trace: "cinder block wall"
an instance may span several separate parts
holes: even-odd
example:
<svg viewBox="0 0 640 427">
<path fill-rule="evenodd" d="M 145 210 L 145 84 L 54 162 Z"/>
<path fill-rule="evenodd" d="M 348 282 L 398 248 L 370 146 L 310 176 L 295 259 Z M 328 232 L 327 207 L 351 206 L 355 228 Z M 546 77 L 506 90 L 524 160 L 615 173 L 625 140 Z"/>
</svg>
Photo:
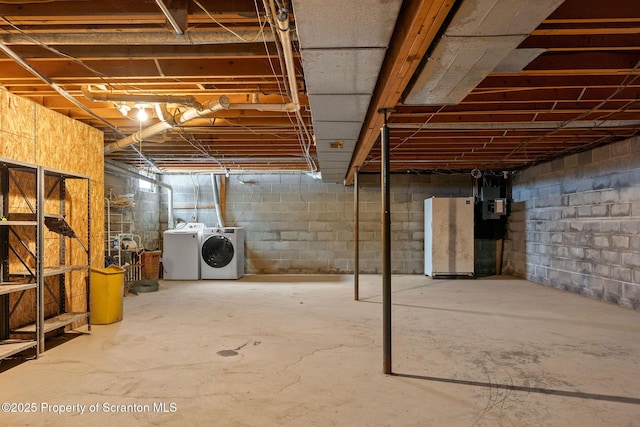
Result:
<svg viewBox="0 0 640 427">
<path fill-rule="evenodd" d="M 513 202 L 508 227 L 508 239 L 505 244 L 505 272 L 515 274 L 535 282 L 640 309 L 640 138 L 635 138 L 536 166 L 514 175 L 512 189 Z"/>
<path fill-rule="evenodd" d="M 354 250 L 353 228 L 354 224 L 354 199 L 353 186 L 323 183 L 304 174 L 232 175 L 226 180 L 226 226 L 243 226 L 246 230 L 246 273 L 310 274 L 323 273 L 352 273 Z M 467 175 L 414 175 L 404 174 L 391 176 L 392 198 L 392 269 L 394 273 L 423 274 L 423 204 L 426 197 L 468 196 L 472 194 L 471 178 Z M 379 175 L 362 175 L 360 177 L 360 272 L 365 273 L 381 273 L 381 196 Z M 211 227 L 216 221 L 215 210 L 205 207 L 213 205 L 211 181 L 208 175 L 197 177 L 186 175 L 164 175 L 163 180 L 173 186 L 174 196 L 174 217 L 187 221 L 193 218 Z M 199 210 L 192 209 L 198 193 Z M 168 201 L 163 197 L 162 213 Z M 168 226 L 165 218 L 163 230 Z M 185 206 L 190 209 L 178 209 Z"/>
<path fill-rule="evenodd" d="M 160 222 L 160 194 L 157 188 L 152 192 L 139 189 L 139 182 L 137 179 L 105 173 L 105 197 L 109 197 L 109 189 L 116 195 L 134 194 L 135 205 L 131 210 L 114 208 L 112 213 L 122 214 L 127 218 L 131 217 L 133 221 L 133 234 L 139 235 L 145 249 L 152 250 L 160 248 L 161 243 Z"/>
</svg>

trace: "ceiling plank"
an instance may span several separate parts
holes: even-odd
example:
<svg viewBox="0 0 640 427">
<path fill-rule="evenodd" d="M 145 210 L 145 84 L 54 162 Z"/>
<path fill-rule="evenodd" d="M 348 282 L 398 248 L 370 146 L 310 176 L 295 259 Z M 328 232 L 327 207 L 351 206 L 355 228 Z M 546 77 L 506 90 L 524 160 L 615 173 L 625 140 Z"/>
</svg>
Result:
<svg viewBox="0 0 640 427">
<path fill-rule="evenodd" d="M 396 105 L 437 34 L 455 3 L 453 0 L 418 0 L 410 2 L 404 2 L 400 12 L 390 47 L 387 52 L 373 97 L 350 165 L 345 178 L 345 184 L 350 185 L 353 181 L 355 169 L 363 163 L 378 138 L 379 129 L 383 123 L 383 117 L 378 111 L 382 108 L 392 108 Z"/>
</svg>

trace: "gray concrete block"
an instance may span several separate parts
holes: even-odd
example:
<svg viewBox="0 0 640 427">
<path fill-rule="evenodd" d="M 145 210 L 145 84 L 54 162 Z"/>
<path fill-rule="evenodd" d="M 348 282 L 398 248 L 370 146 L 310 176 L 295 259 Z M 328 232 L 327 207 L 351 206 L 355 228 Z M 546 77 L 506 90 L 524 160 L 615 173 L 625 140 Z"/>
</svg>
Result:
<svg viewBox="0 0 640 427">
<path fill-rule="evenodd" d="M 281 239 L 281 233 L 277 231 L 262 231 L 260 234 L 260 239 L 263 241 L 280 241 Z"/>
<path fill-rule="evenodd" d="M 611 273 L 610 278 L 620 281 L 625 282 L 631 282 L 633 279 L 633 271 L 631 268 L 623 267 L 616 266 L 611 268 Z"/>
<path fill-rule="evenodd" d="M 577 209 L 577 217 L 580 218 L 590 217 L 593 216 L 593 211 L 592 206 L 578 206 Z"/>
<path fill-rule="evenodd" d="M 278 250 L 279 258 L 279 259 L 290 260 L 296 260 L 300 259 L 300 251 L 298 250 L 280 250 L 279 252 Z"/>
<path fill-rule="evenodd" d="M 564 246 L 559 246 L 555 247 L 551 247 L 551 254 L 557 257 L 558 258 L 569 258 L 570 256 L 570 251 L 568 247 Z M 555 266 L 559 265 L 556 263 L 554 264 L 554 260 L 552 260 L 552 265 L 557 265 Z"/>
<path fill-rule="evenodd" d="M 535 200 L 535 208 L 544 208 L 561 206 L 563 205 L 562 200 L 562 196 L 558 195 L 551 195 L 553 196 L 548 196 L 537 198 Z"/>
<path fill-rule="evenodd" d="M 608 236 L 595 236 L 593 240 L 594 246 L 598 248 L 608 248 L 610 247 L 610 243 L 609 238 Z"/>
<path fill-rule="evenodd" d="M 631 209 L 632 205 L 629 203 L 624 203 L 620 204 L 612 204 L 611 207 L 611 216 L 617 217 L 628 216 L 631 214 Z"/>
<path fill-rule="evenodd" d="M 300 240 L 300 236 L 301 232 L 295 231 L 283 231 L 279 233 L 280 235 L 280 239 L 285 240 Z M 308 239 L 303 239 L 306 240 Z"/>
<path fill-rule="evenodd" d="M 635 220 L 624 221 L 620 221 L 620 232 L 623 234 L 627 234 L 636 235 L 640 234 L 640 220 L 635 219 Z"/>
<path fill-rule="evenodd" d="M 259 203 L 266 204 L 279 204 L 282 202 L 280 193 L 268 193 L 264 194 L 260 194 L 259 197 Z"/>
<path fill-rule="evenodd" d="M 592 263 L 588 262 L 577 262 L 576 264 L 577 272 L 584 275 L 592 275 L 594 271 L 594 266 Z"/>
<path fill-rule="evenodd" d="M 608 301 L 615 304 L 619 304 L 620 300 L 622 296 L 622 283 L 618 281 L 614 280 L 610 280 L 604 279 L 604 293 L 603 298 Z"/>
<path fill-rule="evenodd" d="M 611 268 L 609 265 L 597 264 L 598 263 L 594 264 L 595 268 L 594 269 L 594 274 L 596 277 L 605 278 L 610 278 L 611 272 Z"/>
<path fill-rule="evenodd" d="M 623 171 L 625 172 L 616 172 L 611 175 L 611 187 L 617 188 L 621 188 L 629 186 L 633 183 L 634 176 L 633 172 Z M 621 165 L 616 165 L 619 166 Z"/>
<path fill-rule="evenodd" d="M 622 253 L 621 255 L 621 259 L 622 265 L 632 267 L 640 267 L 640 253 Z"/>
<path fill-rule="evenodd" d="M 570 224 L 568 222 L 564 221 L 552 221 L 550 222 L 546 222 L 544 223 L 544 227 L 545 231 L 554 232 L 565 232 L 569 231 Z"/>
<path fill-rule="evenodd" d="M 578 156 L 579 155 L 575 154 L 574 155 L 566 156 L 564 159 L 564 169 L 566 170 L 571 169 L 577 167 L 579 162 L 578 160 Z"/>
<path fill-rule="evenodd" d="M 634 278 L 634 283 L 627 283 L 623 284 L 622 289 L 622 296 L 623 300 L 627 303 L 627 305 L 636 310 L 640 309 L 640 282 L 639 278 Z"/>
<path fill-rule="evenodd" d="M 581 247 L 571 247 L 569 252 L 569 256 L 572 258 L 577 259 L 585 259 L 585 249 Z"/>
<path fill-rule="evenodd" d="M 630 241 L 629 236 L 618 236 L 614 235 L 609 237 L 613 248 L 616 249 L 628 249 L 630 245 Z"/>
<path fill-rule="evenodd" d="M 602 175 L 596 176 L 592 178 L 593 180 L 592 187 L 594 190 L 598 190 L 607 189 L 612 187 L 611 180 L 611 175 L 609 174 L 605 174 L 607 175 Z"/>
<path fill-rule="evenodd" d="M 281 193 L 280 195 L 279 193 L 280 201 L 283 202 L 303 202 L 303 197 L 301 194 L 297 193 Z"/>
<path fill-rule="evenodd" d="M 632 153 L 631 148 L 632 144 L 630 139 L 611 144 L 610 143 L 611 157 L 617 157 L 626 156 Z"/>
<path fill-rule="evenodd" d="M 611 157 L 611 146 L 609 145 L 604 145 L 604 146 L 596 148 L 592 150 L 592 161 L 595 162 L 602 162 L 610 159 Z"/>
<path fill-rule="evenodd" d="M 595 191 L 588 192 L 583 192 L 569 195 L 569 204 L 572 206 L 590 205 L 599 204 L 601 201 L 601 192 Z"/>
<path fill-rule="evenodd" d="M 602 228 L 601 222 L 595 221 L 588 221 L 582 220 L 580 221 L 574 221 L 569 224 L 569 231 L 573 231 L 585 233 L 597 233 L 601 232 L 601 226 Z"/>
<path fill-rule="evenodd" d="M 619 190 L 620 198 L 619 197 L 620 202 L 629 202 L 640 201 L 640 186 L 635 185 L 633 186 L 624 187 Z"/>
<path fill-rule="evenodd" d="M 602 250 L 601 252 L 602 256 L 602 260 L 606 263 L 612 265 L 621 265 L 621 253 L 619 252 L 608 250 Z"/>
<path fill-rule="evenodd" d="M 584 152 L 578 153 L 578 165 L 580 166 L 584 166 L 590 164 L 592 161 L 592 151 L 588 151 Z"/>
<path fill-rule="evenodd" d="M 607 217 L 609 216 L 609 212 L 610 206 L 605 204 L 598 204 L 600 205 L 596 205 L 592 206 L 591 213 L 593 217 L 597 217 L 602 218 Z"/>
<path fill-rule="evenodd" d="M 605 220 L 607 221 L 602 221 L 600 224 L 600 232 L 604 233 L 605 234 L 616 234 L 620 232 L 620 223 L 619 221 L 611 220 Z"/>
<path fill-rule="evenodd" d="M 335 233 L 331 231 L 323 231 L 325 232 L 320 231 L 322 232 L 317 232 L 317 240 L 324 241 L 331 241 L 335 240 Z"/>
</svg>

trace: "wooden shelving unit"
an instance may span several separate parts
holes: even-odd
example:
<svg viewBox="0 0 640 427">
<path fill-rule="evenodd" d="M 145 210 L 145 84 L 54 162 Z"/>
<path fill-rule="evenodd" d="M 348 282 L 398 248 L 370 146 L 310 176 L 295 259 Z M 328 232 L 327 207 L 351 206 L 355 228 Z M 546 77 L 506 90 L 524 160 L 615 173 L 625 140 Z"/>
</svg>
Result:
<svg viewBox="0 0 640 427">
<path fill-rule="evenodd" d="M 0 158 L 0 208 L 2 216 L 0 223 L 0 257 L 2 264 L 0 287 L 0 360 L 36 347 L 36 356 L 45 350 L 45 333 L 62 330 L 71 324 L 85 320 L 90 329 L 90 235 L 90 202 L 91 198 L 89 177 Z M 80 238 L 65 219 L 67 180 L 80 180 L 86 182 L 86 197 L 87 209 L 85 242 Z M 66 309 L 66 299 L 71 286 L 67 281 L 69 274 L 76 271 L 86 271 L 84 282 L 86 289 L 86 311 L 69 313 Z M 28 312 L 35 312 L 33 322 L 12 327 L 12 317 L 21 304 L 29 304 Z M 86 260 L 76 265 L 67 264 L 67 249 L 68 241 L 75 241 L 81 248 L 78 252 L 86 254 Z M 52 232 L 58 235 L 57 247 L 53 250 L 51 242 L 47 244 L 48 250 L 57 252 L 58 256 L 45 253 L 45 234 Z M 57 306 L 57 313 L 45 317 L 45 301 L 48 295 Z M 58 212 L 44 214 L 44 210 L 57 205 Z M 19 206 L 20 212 L 11 212 L 15 206 Z M 48 241 L 56 241 L 49 235 Z M 30 339 L 15 339 L 26 336 Z M 47 284 L 44 278 L 51 278 Z M 45 187 L 50 188 L 46 194 Z"/>
</svg>

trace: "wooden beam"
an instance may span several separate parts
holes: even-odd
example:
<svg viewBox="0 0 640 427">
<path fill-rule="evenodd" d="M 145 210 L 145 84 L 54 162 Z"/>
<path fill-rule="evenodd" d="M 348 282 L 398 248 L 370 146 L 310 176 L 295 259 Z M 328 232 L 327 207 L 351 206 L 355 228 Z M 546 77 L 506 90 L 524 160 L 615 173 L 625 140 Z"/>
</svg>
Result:
<svg viewBox="0 0 640 427">
<path fill-rule="evenodd" d="M 552 22 L 570 19 L 588 20 L 591 19 L 607 19 L 612 20 L 633 17 L 640 18 L 640 11 L 637 0 L 612 0 L 608 1 L 596 0 L 567 0 L 557 8 L 549 17 L 547 21 Z"/>
<path fill-rule="evenodd" d="M 362 165 L 368 153 L 378 138 L 379 130 L 383 123 L 383 116 L 377 112 L 382 108 L 392 108 L 396 105 L 435 38 L 455 3 L 455 0 L 418 0 L 403 3 L 389 49 L 381 70 L 377 85 L 350 165 L 345 180 L 347 186 L 352 183 L 356 167 Z"/>
<path fill-rule="evenodd" d="M 278 55 L 274 44 L 268 44 L 266 49 L 263 42 L 255 43 L 207 45 L 140 45 L 136 46 L 124 45 L 96 45 L 92 46 L 78 45 L 60 46 L 55 49 L 71 57 L 82 60 L 91 59 L 114 60 L 145 59 L 177 59 L 212 58 L 221 59 L 246 58 L 265 59 Z M 38 46 L 16 45 L 11 48 L 17 55 L 24 59 L 56 60 L 69 60 L 56 53 Z"/>
<path fill-rule="evenodd" d="M 44 24 L 49 25 L 59 23 L 68 24 L 74 22 L 85 24 L 89 22 L 93 25 L 103 24 L 107 23 L 112 24 L 134 23 L 138 24 L 147 22 L 164 23 L 165 17 L 153 2 L 124 0 L 97 1 L 89 0 L 75 0 L 71 1 L 6 3 L 0 4 L 0 14 L 15 24 L 22 25 Z M 214 2 L 208 1 L 203 3 L 209 12 L 222 22 L 227 22 L 231 18 L 256 19 L 255 4 L 253 0 L 218 0 Z M 197 6 L 190 10 L 189 22 L 193 22 L 196 18 L 201 22 L 211 22 L 211 18 Z"/>
<path fill-rule="evenodd" d="M 640 40 L 636 34 L 616 34 L 592 34 L 586 35 L 582 34 L 578 35 L 571 34 L 559 35 L 533 35 L 528 37 L 522 42 L 518 48 L 544 48 L 554 50 L 640 50 Z"/>
</svg>

